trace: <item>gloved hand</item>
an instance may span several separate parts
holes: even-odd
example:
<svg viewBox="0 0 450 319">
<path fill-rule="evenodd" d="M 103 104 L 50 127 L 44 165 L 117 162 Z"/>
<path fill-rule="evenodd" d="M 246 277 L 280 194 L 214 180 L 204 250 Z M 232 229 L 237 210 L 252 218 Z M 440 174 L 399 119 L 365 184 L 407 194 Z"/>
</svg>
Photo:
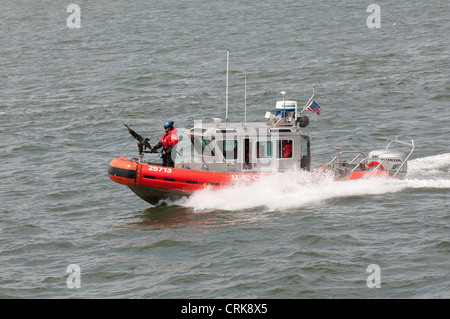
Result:
<svg viewBox="0 0 450 319">
<path fill-rule="evenodd" d="M 172 149 L 173 148 L 168 148 L 162 151 L 162 155 L 166 156 L 167 155 L 171 153 Z"/>
</svg>

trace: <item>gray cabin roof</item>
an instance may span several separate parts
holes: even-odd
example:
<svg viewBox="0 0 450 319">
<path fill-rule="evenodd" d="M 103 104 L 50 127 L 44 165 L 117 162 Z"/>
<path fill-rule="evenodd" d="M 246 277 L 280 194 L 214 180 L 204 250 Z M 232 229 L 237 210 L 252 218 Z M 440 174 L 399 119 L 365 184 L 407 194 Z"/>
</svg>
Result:
<svg viewBox="0 0 450 319">
<path fill-rule="evenodd" d="M 203 123 L 201 125 L 197 125 L 191 128 L 182 130 L 184 133 L 189 134 L 205 136 L 220 136 L 220 135 L 229 137 L 232 136 L 265 136 L 276 135 L 283 136 L 298 135 L 302 136 L 306 134 L 298 126 L 290 124 L 281 124 L 274 125 L 267 122 L 234 123 Z"/>
</svg>

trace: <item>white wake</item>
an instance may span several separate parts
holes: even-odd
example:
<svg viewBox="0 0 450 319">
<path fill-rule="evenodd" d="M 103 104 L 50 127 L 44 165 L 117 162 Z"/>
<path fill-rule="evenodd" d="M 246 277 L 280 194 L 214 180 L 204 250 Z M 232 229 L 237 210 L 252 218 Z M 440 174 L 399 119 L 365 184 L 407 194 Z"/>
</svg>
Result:
<svg viewBox="0 0 450 319">
<path fill-rule="evenodd" d="M 258 181 L 247 185 L 239 184 L 218 190 L 208 189 L 196 192 L 189 197 L 174 202 L 174 204 L 192 208 L 197 211 L 214 210 L 241 210 L 262 207 L 266 210 L 286 210 L 307 205 L 319 205 L 328 199 L 357 196 L 366 196 L 400 192 L 407 189 L 450 189 L 450 153 L 416 159 L 408 161 L 408 174 L 405 180 L 377 177 L 348 181 L 335 181 L 330 177 L 318 179 L 312 177 L 310 173 L 302 171 L 291 171 L 263 177 Z"/>
</svg>

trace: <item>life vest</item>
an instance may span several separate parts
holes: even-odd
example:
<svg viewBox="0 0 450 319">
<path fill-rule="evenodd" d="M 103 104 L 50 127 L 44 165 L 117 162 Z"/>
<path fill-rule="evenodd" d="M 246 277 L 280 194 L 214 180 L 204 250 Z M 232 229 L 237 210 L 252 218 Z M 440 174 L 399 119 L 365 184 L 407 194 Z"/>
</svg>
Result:
<svg viewBox="0 0 450 319">
<path fill-rule="evenodd" d="M 283 146 L 283 158 L 287 158 L 291 157 L 292 150 L 292 146 L 288 143 Z"/>
<path fill-rule="evenodd" d="M 171 147 L 177 144 L 178 142 L 178 136 L 176 133 L 176 129 L 174 128 L 168 132 L 163 134 L 161 139 L 160 141 L 163 147 L 164 148 L 166 149 Z"/>
</svg>

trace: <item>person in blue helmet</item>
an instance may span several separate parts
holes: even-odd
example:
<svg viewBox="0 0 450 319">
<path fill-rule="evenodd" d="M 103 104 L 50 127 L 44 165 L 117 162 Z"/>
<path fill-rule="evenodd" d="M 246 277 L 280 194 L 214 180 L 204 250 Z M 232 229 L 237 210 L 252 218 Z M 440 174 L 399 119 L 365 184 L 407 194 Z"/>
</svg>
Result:
<svg viewBox="0 0 450 319">
<path fill-rule="evenodd" d="M 169 167 L 174 167 L 174 162 L 176 155 L 175 147 L 178 142 L 178 137 L 175 126 L 173 121 L 167 121 L 164 125 L 165 132 L 160 140 L 155 146 L 151 148 L 151 152 L 162 147 L 162 158 L 163 162 L 162 165 Z"/>
</svg>

